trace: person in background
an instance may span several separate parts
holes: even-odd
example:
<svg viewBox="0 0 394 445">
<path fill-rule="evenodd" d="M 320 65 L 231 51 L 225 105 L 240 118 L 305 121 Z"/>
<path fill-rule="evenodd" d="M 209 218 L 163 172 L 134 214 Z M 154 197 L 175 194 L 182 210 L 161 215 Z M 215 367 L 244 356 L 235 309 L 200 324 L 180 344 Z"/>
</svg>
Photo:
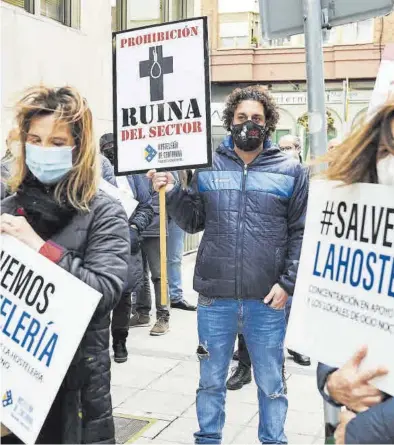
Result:
<svg viewBox="0 0 394 445">
<path fill-rule="evenodd" d="M 383 366 L 361 372 L 359 368 L 367 353 L 367 348 L 362 346 L 344 366 L 339 369 L 332 368 L 323 364 L 319 364 L 317 372 L 318 387 L 324 399 L 328 402 L 338 406 L 345 406 L 350 410 L 341 413 L 341 420 L 335 434 L 336 444 L 394 444 L 394 399 L 376 388 L 373 384 L 373 379 L 388 373 Z M 384 105 L 368 122 L 348 136 L 344 142 L 338 145 L 338 149 L 329 151 L 323 161 L 329 165 L 324 175 L 325 179 L 343 182 L 348 185 L 358 183 L 375 183 L 393 187 L 394 193 L 394 101 Z"/>
<path fill-rule="evenodd" d="M 302 154 L 301 156 L 302 148 L 301 139 L 297 136 L 289 134 L 280 138 L 279 143 L 279 147 L 282 152 L 298 161 L 302 164 Z M 293 357 L 294 362 L 302 366 L 310 366 L 311 364 L 310 357 L 299 353 L 292 350 L 288 349 L 288 353 Z M 290 296 L 287 302 L 286 307 L 286 326 L 289 320 L 291 310 L 292 296 Z"/>
<path fill-rule="evenodd" d="M 144 183 L 138 175 L 132 175 L 115 177 L 113 168 L 114 156 L 114 138 L 112 133 L 106 133 L 100 139 L 100 150 L 102 157 L 107 164 L 102 173 L 104 179 L 121 189 L 130 199 L 138 201 L 138 205 L 129 219 L 130 235 L 130 261 L 128 275 L 128 279 L 120 300 L 113 312 L 111 327 L 113 342 L 114 360 L 118 363 L 122 363 L 127 361 L 128 355 L 126 344 L 128 334 L 132 303 L 132 294 L 139 292 L 143 287 L 143 273 L 142 258 L 140 248 L 140 238 L 141 234 L 151 222 L 153 217 L 153 210 L 151 197 Z"/>
<path fill-rule="evenodd" d="M 329 152 L 339 145 L 341 144 L 341 140 L 338 138 L 334 138 L 330 140 L 329 139 L 327 148 Z"/>
<path fill-rule="evenodd" d="M 263 87 L 256 85 L 234 90 L 228 97 L 223 114 L 224 127 L 232 134 L 217 148 L 211 168 L 196 170 L 190 187 L 184 190 L 170 172 L 149 172 L 156 190 L 166 186 L 168 212 L 180 227 L 190 233 L 204 232 L 195 267 L 194 288 L 199 295 L 198 310 L 199 345 L 196 351 L 200 361 L 200 379 L 196 403 L 200 430 L 195 435 L 196 444 L 221 444 L 225 418 L 226 381 L 237 333 L 243 333 L 250 355 L 257 385 L 260 417 L 258 432 L 260 443 L 287 444 L 284 428 L 288 404 L 282 373 L 284 358 L 283 344 L 285 333 L 285 305 L 294 288 L 303 235 L 308 191 L 308 176 L 306 170 L 272 144 L 270 136 L 275 130 L 279 115 L 275 102 Z"/>
<path fill-rule="evenodd" d="M 12 195 L 2 201 L 1 233 L 13 236 L 63 269 L 99 292 L 102 297 L 83 337 L 47 417 L 36 443 L 53 444 L 73 443 L 79 444 L 114 443 L 114 425 L 110 389 L 109 325 L 111 312 L 119 300 L 127 275 L 130 244 L 128 223 L 124 210 L 118 202 L 99 190 L 100 172 L 99 158 L 94 141 L 91 112 L 86 101 L 75 89 L 68 87 L 54 89 L 41 86 L 28 90 L 16 107 L 21 151 L 15 162 L 14 174 L 10 177 L 9 184 Z M 20 443 L 19 439 L 12 435 L 2 438 L 2 443 Z"/>
<path fill-rule="evenodd" d="M 168 286 L 169 284 L 169 295 L 171 303 L 171 308 L 189 311 L 196 311 L 197 308 L 184 299 L 182 285 L 182 260 L 184 252 L 184 239 L 185 233 L 176 223 L 174 219 L 169 218 L 168 227 L 167 254 Z M 180 171 L 173 172 L 174 175 L 184 188 L 187 188 L 190 183 L 187 178 L 191 175 L 186 171 L 182 170 Z"/>
<path fill-rule="evenodd" d="M 4 155 L 1 160 L 1 199 L 3 199 L 9 195 L 7 187 L 7 182 L 10 177 L 12 173 L 12 166 L 15 159 L 19 156 L 20 148 L 18 129 L 14 127 L 9 133 L 6 140 L 6 151 Z"/>
<path fill-rule="evenodd" d="M 302 159 L 302 147 L 300 137 L 289 134 L 281 137 L 278 144 L 281 151 L 297 160 L 302 164 L 303 160 Z"/>
<path fill-rule="evenodd" d="M 169 303 L 162 305 L 161 300 L 161 279 L 160 256 L 160 234 L 159 201 L 159 194 L 153 189 L 151 181 L 144 175 L 138 175 L 148 189 L 152 199 L 153 213 L 153 218 L 151 222 L 141 234 L 141 249 L 143 264 L 144 277 L 142 289 L 137 293 L 135 314 L 131 317 L 129 326 L 132 328 L 141 327 L 145 327 L 150 325 L 150 312 L 152 308 L 152 301 L 149 276 L 149 270 L 154 289 L 156 308 L 156 322 L 150 332 L 150 336 L 161 336 L 166 334 L 169 330 L 170 308 Z"/>
</svg>

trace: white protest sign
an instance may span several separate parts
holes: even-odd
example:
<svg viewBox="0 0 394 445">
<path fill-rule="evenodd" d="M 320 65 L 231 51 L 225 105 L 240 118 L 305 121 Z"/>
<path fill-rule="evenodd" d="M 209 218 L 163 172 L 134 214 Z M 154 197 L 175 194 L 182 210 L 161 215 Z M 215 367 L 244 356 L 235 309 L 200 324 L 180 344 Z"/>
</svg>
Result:
<svg viewBox="0 0 394 445">
<path fill-rule="evenodd" d="M 319 361 L 335 367 L 342 366 L 363 345 L 368 345 L 368 354 L 362 365 L 364 370 L 383 365 L 390 370 L 389 375 L 374 382 L 381 390 L 394 395 L 394 342 L 394 187 L 371 184 L 359 184 L 343 187 L 338 182 L 324 181 L 311 181 L 302 251 L 286 340 L 286 346 L 290 349 L 310 356 Z"/>
<path fill-rule="evenodd" d="M 135 200 L 130 188 L 130 187 L 127 188 L 121 183 L 122 186 L 116 187 L 111 184 L 107 181 L 103 179 L 101 179 L 99 188 L 104 191 L 109 195 L 114 198 L 118 200 L 123 207 L 129 219 L 139 204 L 137 200 Z"/>
<path fill-rule="evenodd" d="M 211 162 L 211 130 L 209 65 L 207 19 L 203 17 L 113 33 L 114 100 L 115 171 L 117 175 L 135 172 L 143 173 L 151 169 L 170 170 L 208 166 Z"/>
<path fill-rule="evenodd" d="M 394 93 L 394 44 L 388 44 L 386 46 L 382 58 L 374 88 L 370 101 L 367 116 L 371 117 Z"/>
<path fill-rule="evenodd" d="M 35 442 L 64 377 L 101 297 L 99 293 L 19 241 L 9 236 L 1 236 L 1 297 L 0 306 L 2 399 L 1 410 L 1 422 L 24 442 L 29 444 Z"/>
</svg>

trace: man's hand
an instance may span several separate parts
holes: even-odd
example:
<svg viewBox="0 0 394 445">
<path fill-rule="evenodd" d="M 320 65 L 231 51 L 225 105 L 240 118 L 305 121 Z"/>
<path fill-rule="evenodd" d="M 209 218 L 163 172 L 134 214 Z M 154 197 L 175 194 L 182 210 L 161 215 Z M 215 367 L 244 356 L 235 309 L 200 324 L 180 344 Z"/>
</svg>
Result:
<svg viewBox="0 0 394 445">
<path fill-rule="evenodd" d="M 350 421 L 356 417 L 356 416 L 357 415 L 352 412 L 349 411 L 345 411 L 341 413 L 340 418 L 340 422 L 336 429 L 334 436 L 335 438 L 335 444 L 341 445 L 345 445 L 346 429 L 347 425 Z"/>
<path fill-rule="evenodd" d="M 364 346 L 341 368 L 331 374 L 327 380 L 327 390 L 332 399 L 355 412 L 362 412 L 382 401 L 383 395 L 381 391 L 368 382 L 374 378 L 386 375 L 389 371 L 383 367 L 361 372 L 359 369 L 360 364 L 367 354 L 367 347 Z"/>
<path fill-rule="evenodd" d="M 275 284 L 272 288 L 268 295 L 264 298 L 264 303 L 269 305 L 274 309 L 275 309 L 279 310 L 284 308 L 288 299 L 288 295 L 286 291 L 278 284 Z"/>
<path fill-rule="evenodd" d="M 156 170 L 151 170 L 147 173 L 147 177 L 152 180 L 154 190 L 158 193 L 159 189 L 165 186 L 166 193 L 171 191 L 174 187 L 175 183 L 175 179 L 171 172 L 161 172 L 157 173 Z"/>
</svg>

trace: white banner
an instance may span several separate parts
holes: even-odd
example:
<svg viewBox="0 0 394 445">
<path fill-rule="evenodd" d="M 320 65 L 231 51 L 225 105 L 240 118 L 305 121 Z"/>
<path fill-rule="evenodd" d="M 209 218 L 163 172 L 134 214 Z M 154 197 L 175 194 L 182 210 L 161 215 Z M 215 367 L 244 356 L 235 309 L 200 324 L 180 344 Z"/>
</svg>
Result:
<svg viewBox="0 0 394 445">
<path fill-rule="evenodd" d="M 210 90 L 207 20 L 205 17 L 157 25 L 115 33 L 113 38 L 114 56 L 114 128 L 116 153 L 115 160 L 115 171 L 117 175 L 135 172 L 143 173 L 151 169 L 172 170 L 179 168 L 193 168 L 210 165 L 211 158 Z"/>
<path fill-rule="evenodd" d="M 390 43 L 386 45 L 386 46 L 383 54 L 374 88 L 371 98 L 367 114 L 368 117 L 372 117 L 375 112 L 388 100 L 390 96 L 394 94 L 394 44 Z"/>
<path fill-rule="evenodd" d="M 1 236 L 1 300 L 0 304 L 2 401 L 1 408 L 1 422 L 24 442 L 29 444 L 35 442 L 54 399 L 93 314 L 101 297 L 99 293 L 19 241 L 9 236 Z"/>
<path fill-rule="evenodd" d="M 382 390 L 394 396 L 394 353 L 392 353 L 394 342 L 394 224 L 393 187 L 371 184 L 360 184 L 344 187 L 333 181 L 312 181 L 310 188 L 307 217 L 299 269 L 285 345 L 290 349 L 310 356 L 314 359 L 335 367 L 342 366 L 362 345 L 368 345 L 368 354 L 362 365 L 364 370 L 384 365 L 391 371 L 388 375 L 373 382 Z"/>
<path fill-rule="evenodd" d="M 139 202 L 135 200 L 129 185 L 127 184 L 125 185 L 121 180 L 119 181 L 120 178 L 116 178 L 118 185 L 118 187 L 113 186 L 112 184 L 102 178 L 99 186 L 101 190 L 105 192 L 112 197 L 119 201 L 119 202 L 123 207 L 125 211 L 128 218 L 130 218 L 133 213 L 138 206 Z M 125 178 L 127 182 L 127 178 Z"/>
</svg>

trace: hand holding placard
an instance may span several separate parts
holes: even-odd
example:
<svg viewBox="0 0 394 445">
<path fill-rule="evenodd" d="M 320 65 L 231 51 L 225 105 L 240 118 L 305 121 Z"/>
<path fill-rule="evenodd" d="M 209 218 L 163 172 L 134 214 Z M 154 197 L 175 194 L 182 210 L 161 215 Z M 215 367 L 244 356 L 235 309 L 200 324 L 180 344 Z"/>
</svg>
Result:
<svg viewBox="0 0 394 445">
<path fill-rule="evenodd" d="M 381 391 L 369 383 L 372 379 L 386 375 L 388 372 L 387 368 L 381 367 L 365 371 L 360 371 L 359 366 L 367 354 L 367 347 L 365 346 L 358 350 L 355 354 L 344 366 L 330 375 L 327 380 L 327 387 L 329 394 L 336 402 L 341 404 L 356 412 L 361 412 L 366 410 L 370 407 L 382 401 L 383 395 Z"/>
</svg>

